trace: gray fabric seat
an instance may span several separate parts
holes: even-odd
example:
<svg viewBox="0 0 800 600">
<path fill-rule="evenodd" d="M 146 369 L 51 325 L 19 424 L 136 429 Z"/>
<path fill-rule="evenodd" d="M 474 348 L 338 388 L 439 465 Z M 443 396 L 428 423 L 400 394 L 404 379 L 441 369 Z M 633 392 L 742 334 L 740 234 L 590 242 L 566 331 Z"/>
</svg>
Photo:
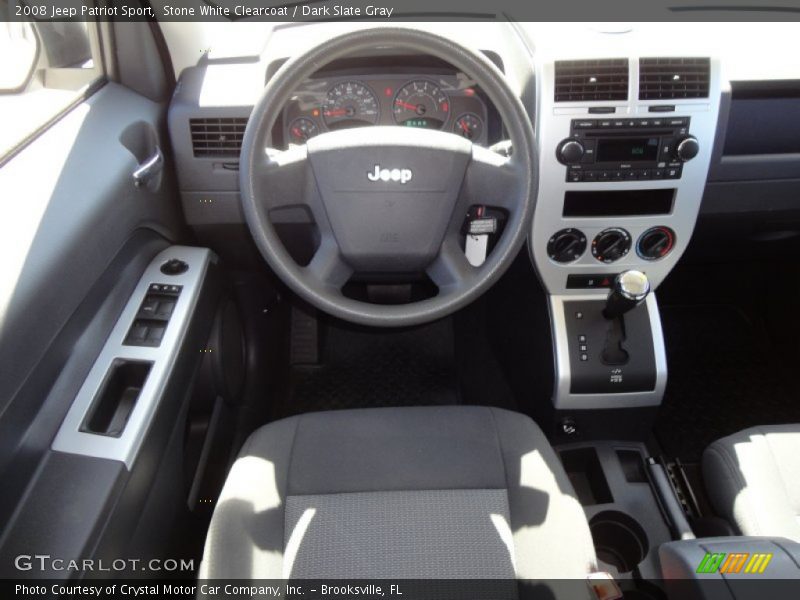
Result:
<svg viewBox="0 0 800 600">
<path fill-rule="evenodd" d="M 250 436 L 231 470 L 211 521 L 199 577 L 205 578 L 583 578 L 595 568 L 595 554 L 585 514 L 560 463 L 540 429 L 529 418 L 513 412 L 483 407 L 420 407 L 367 409 L 305 414 L 265 425 Z"/>
<path fill-rule="evenodd" d="M 719 440 L 709 446 L 703 455 L 702 470 L 708 493 L 716 511 L 736 526 L 743 535 L 785 537 L 800 542 L 800 423 L 750 428 Z"/>
</svg>

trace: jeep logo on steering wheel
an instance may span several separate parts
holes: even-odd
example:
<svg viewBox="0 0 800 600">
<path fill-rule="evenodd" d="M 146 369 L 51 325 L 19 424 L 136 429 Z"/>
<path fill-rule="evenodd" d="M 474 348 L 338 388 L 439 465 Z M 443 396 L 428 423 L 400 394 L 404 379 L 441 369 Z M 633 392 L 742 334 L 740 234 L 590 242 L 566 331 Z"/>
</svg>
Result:
<svg viewBox="0 0 800 600">
<path fill-rule="evenodd" d="M 380 165 L 376 164 L 373 171 L 367 171 L 367 178 L 371 181 L 398 182 L 402 184 L 405 184 L 412 179 L 413 175 L 412 171 L 409 169 L 403 169 L 395 168 L 393 169 L 381 168 Z"/>
</svg>

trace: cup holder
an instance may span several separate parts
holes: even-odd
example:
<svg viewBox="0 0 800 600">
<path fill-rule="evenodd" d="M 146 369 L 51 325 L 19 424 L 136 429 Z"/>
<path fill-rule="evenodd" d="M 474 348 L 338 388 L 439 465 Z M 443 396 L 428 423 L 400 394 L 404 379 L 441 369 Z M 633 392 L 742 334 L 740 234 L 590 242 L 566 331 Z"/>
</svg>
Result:
<svg viewBox="0 0 800 600">
<path fill-rule="evenodd" d="M 646 533 L 638 522 L 626 514 L 618 511 L 603 511 L 594 516 L 589 522 L 590 530 L 592 535 L 597 556 L 599 560 L 614 567 L 621 573 L 631 572 L 647 555 L 649 548 Z"/>
</svg>

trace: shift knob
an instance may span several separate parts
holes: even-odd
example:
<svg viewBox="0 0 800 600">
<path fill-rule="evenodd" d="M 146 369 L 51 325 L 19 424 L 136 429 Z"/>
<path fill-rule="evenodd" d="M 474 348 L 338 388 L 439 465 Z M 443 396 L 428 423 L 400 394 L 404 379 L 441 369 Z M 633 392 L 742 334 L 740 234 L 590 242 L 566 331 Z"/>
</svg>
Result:
<svg viewBox="0 0 800 600">
<path fill-rule="evenodd" d="M 650 284 L 646 275 L 640 271 L 631 270 L 620 273 L 614 280 L 611 292 L 608 297 L 607 304 L 602 315 L 607 319 L 614 319 L 623 315 L 642 303 L 650 292 Z"/>
</svg>

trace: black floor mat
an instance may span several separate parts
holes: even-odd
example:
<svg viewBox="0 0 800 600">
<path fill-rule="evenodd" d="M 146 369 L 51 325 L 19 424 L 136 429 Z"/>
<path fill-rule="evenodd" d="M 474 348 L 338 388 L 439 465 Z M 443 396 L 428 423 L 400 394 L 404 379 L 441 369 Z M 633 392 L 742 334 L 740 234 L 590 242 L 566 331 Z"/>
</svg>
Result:
<svg viewBox="0 0 800 600">
<path fill-rule="evenodd" d="M 454 352 L 453 324 L 451 319 L 445 319 L 425 326 L 400 330 L 372 329 L 350 326 L 340 322 L 325 323 L 321 332 L 322 340 L 321 364 L 317 366 L 293 366 L 286 389 L 276 404 L 274 418 L 313 411 L 371 407 L 453 404 L 459 403 Z"/>
<path fill-rule="evenodd" d="M 661 311 L 668 362 L 668 385 L 655 430 L 658 441 L 668 455 L 690 462 L 699 460 L 704 449 L 716 439 L 754 425 L 798 421 L 800 417 L 800 402 L 795 401 L 792 379 L 778 353 L 771 344 L 763 326 L 733 306 L 665 306 Z"/>
</svg>

